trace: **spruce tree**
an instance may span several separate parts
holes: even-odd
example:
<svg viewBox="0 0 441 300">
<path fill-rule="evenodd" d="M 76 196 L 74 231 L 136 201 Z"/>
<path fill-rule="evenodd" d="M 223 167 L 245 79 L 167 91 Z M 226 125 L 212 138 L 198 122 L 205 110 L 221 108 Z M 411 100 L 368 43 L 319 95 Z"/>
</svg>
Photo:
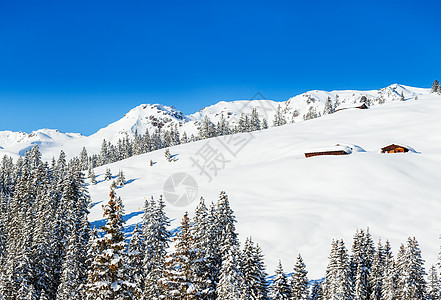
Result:
<svg viewBox="0 0 441 300">
<path fill-rule="evenodd" d="M 391 251 L 391 247 L 389 241 L 386 242 L 384 249 L 385 254 L 384 265 L 384 273 L 383 278 L 382 287 L 381 300 L 392 300 L 396 299 L 397 277 L 397 273 L 393 256 Z"/>
<path fill-rule="evenodd" d="M 273 283 L 270 288 L 270 295 L 271 299 L 284 300 L 290 300 L 291 298 L 291 292 L 287 277 L 286 276 L 283 271 L 283 268 L 280 260 L 279 259 L 279 263 L 275 271 L 275 276 L 273 282 Z"/>
<path fill-rule="evenodd" d="M 369 284 L 371 288 L 370 300 L 381 300 L 383 292 L 384 271 L 385 266 L 386 252 L 383 247 L 380 240 L 379 242 L 373 259 L 371 272 L 369 274 Z"/>
<path fill-rule="evenodd" d="M 222 260 L 222 266 L 220 272 L 219 278 L 219 282 L 216 288 L 217 299 L 233 299 L 242 300 L 249 299 L 248 297 L 243 275 L 239 268 L 240 263 L 240 253 L 237 245 L 234 245 L 233 241 L 229 241 L 230 246 L 224 253 Z M 231 235 L 227 237 L 231 239 Z"/>
<path fill-rule="evenodd" d="M 331 114 L 335 112 L 335 110 L 334 106 L 330 97 L 328 96 L 327 100 L 326 100 L 324 108 L 323 115 Z"/>
<path fill-rule="evenodd" d="M 425 299 L 426 293 L 426 283 L 424 276 L 426 275 L 424 267 L 424 261 L 421 256 L 421 251 L 415 238 L 409 238 L 405 246 L 400 249 L 399 257 L 397 255 L 397 271 L 398 275 L 397 284 L 397 294 L 400 299 Z"/>
<path fill-rule="evenodd" d="M 123 232 L 123 227 L 124 221 L 120 213 L 121 209 L 118 204 L 114 190 L 111 190 L 109 202 L 103 207 L 104 211 L 104 216 L 107 220 L 106 225 L 102 227 L 103 237 L 97 239 L 94 245 L 98 254 L 92 262 L 91 270 L 89 274 L 86 287 L 88 297 L 98 299 L 133 299 L 137 294 L 136 284 L 130 279 L 131 272 L 127 263 L 127 246 Z"/>
<path fill-rule="evenodd" d="M 307 300 L 309 297 L 308 286 L 308 282 L 306 267 L 300 254 L 299 254 L 297 258 L 296 262 L 294 266 L 294 270 L 291 281 L 291 300 Z"/>
<path fill-rule="evenodd" d="M 369 229 L 365 230 L 357 230 L 356 234 L 354 238 L 354 243 L 352 249 L 353 254 L 351 258 L 351 269 L 353 283 L 355 290 L 355 295 L 356 299 L 365 300 L 369 300 L 372 290 L 372 286 L 370 282 L 370 279 L 375 251 L 372 238 L 370 234 Z"/>
<path fill-rule="evenodd" d="M 170 222 L 164 211 L 165 205 L 161 195 L 157 202 L 152 198 L 150 203 L 146 204 L 145 207 L 143 219 L 143 236 L 145 240 L 146 249 L 143 263 L 144 273 L 144 278 L 143 299 L 160 299 L 163 292 L 163 289 L 160 283 L 161 278 L 163 278 L 163 271 L 165 268 L 166 257 L 171 235 L 167 228 Z"/>
<path fill-rule="evenodd" d="M 345 246 L 343 240 L 332 241 L 331 253 L 330 253 L 328 266 L 326 272 L 324 287 L 324 295 L 325 299 L 348 300 L 354 299 L 351 280 L 350 277 L 350 266 L 349 257 Z"/>
<path fill-rule="evenodd" d="M 81 250 L 83 246 L 79 242 L 79 238 L 76 232 L 72 231 L 68 241 L 68 245 L 62 269 L 61 282 L 58 288 L 57 296 L 57 300 L 82 300 L 81 287 L 83 277 L 84 267 L 81 263 L 85 261 L 81 256 L 82 252 Z"/>
<path fill-rule="evenodd" d="M 274 114 L 273 125 L 274 127 L 279 126 L 285 125 L 287 122 L 284 115 L 280 104 L 279 104 L 276 111 L 275 116 Z"/>
<path fill-rule="evenodd" d="M 128 263 L 130 267 L 131 271 L 131 276 L 132 280 L 140 290 L 143 286 L 143 278 L 144 276 L 143 263 L 145 247 L 144 241 L 142 237 L 142 232 L 140 228 L 136 225 L 134 230 L 133 230 L 131 239 L 129 245 L 129 252 Z"/>
<path fill-rule="evenodd" d="M 437 268 L 433 265 L 432 265 L 429 271 L 428 285 L 427 288 L 428 288 L 427 293 L 428 299 L 433 300 L 437 300 L 441 299 L 441 291 L 440 280 L 439 280 Z"/>
<path fill-rule="evenodd" d="M 198 292 L 195 285 L 196 277 L 195 267 L 196 257 L 196 249 L 195 251 L 191 231 L 190 220 L 186 211 L 181 222 L 180 231 L 175 239 L 176 244 L 175 247 L 175 251 L 168 256 L 165 271 L 165 277 L 162 283 L 164 287 L 167 300 L 168 299 L 178 299 L 176 300 L 185 299 L 195 299 Z"/>
<path fill-rule="evenodd" d="M 107 181 L 111 180 L 112 178 L 112 176 L 110 168 L 106 168 L 105 175 L 104 179 Z"/>
<path fill-rule="evenodd" d="M 203 198 L 201 197 L 199 205 L 197 206 L 193 220 L 192 233 L 192 237 L 194 245 L 196 259 L 195 262 L 195 271 L 196 273 L 195 288 L 198 293 L 198 297 L 201 299 L 214 299 L 215 297 L 216 284 L 215 279 L 217 272 L 215 267 L 214 252 L 213 250 L 217 244 L 214 239 L 215 236 L 211 230 L 212 226 L 212 219 L 211 219 Z"/>
<path fill-rule="evenodd" d="M 171 162 L 172 160 L 171 153 L 170 155 L 170 150 L 167 148 L 164 153 L 164 154 L 166 161 Z"/>
<path fill-rule="evenodd" d="M 97 183 L 96 178 L 96 176 L 93 170 L 94 169 L 89 168 L 88 174 L 88 178 L 89 178 L 92 184 L 96 184 Z"/>
<path fill-rule="evenodd" d="M 119 170 L 118 177 L 117 175 L 116 181 L 116 185 L 117 187 L 121 187 L 125 185 L 126 182 L 124 174 L 122 170 Z"/>
<path fill-rule="evenodd" d="M 256 108 L 253 108 L 251 114 L 251 121 L 250 119 L 251 127 L 252 131 L 260 130 L 261 128 L 261 122 L 259 118 L 259 115 Z"/>
<path fill-rule="evenodd" d="M 315 281 L 312 286 L 310 300 L 322 300 L 324 299 L 323 290 L 323 283 L 319 281 Z"/>
<path fill-rule="evenodd" d="M 268 285 L 266 281 L 267 275 L 265 271 L 265 266 L 263 260 L 263 256 L 259 247 L 255 245 L 251 238 L 247 238 L 244 245 L 244 249 L 242 255 L 242 260 L 241 271 L 243 275 L 244 279 L 245 287 L 247 290 L 246 294 L 248 295 L 249 299 L 255 300 L 262 299 L 268 299 Z"/>
<path fill-rule="evenodd" d="M 431 92 L 432 93 L 439 93 L 440 87 L 440 82 L 439 84 L 438 80 L 435 80 L 432 85 Z"/>
</svg>

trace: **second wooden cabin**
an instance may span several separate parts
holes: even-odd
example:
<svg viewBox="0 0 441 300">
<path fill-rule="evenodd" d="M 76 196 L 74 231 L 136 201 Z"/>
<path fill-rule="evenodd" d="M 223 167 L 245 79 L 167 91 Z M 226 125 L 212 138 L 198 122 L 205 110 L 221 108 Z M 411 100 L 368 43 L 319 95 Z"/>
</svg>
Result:
<svg viewBox="0 0 441 300">
<path fill-rule="evenodd" d="M 404 153 L 409 152 L 409 147 L 401 145 L 393 144 L 386 146 L 382 148 L 381 149 L 381 153 Z"/>
</svg>

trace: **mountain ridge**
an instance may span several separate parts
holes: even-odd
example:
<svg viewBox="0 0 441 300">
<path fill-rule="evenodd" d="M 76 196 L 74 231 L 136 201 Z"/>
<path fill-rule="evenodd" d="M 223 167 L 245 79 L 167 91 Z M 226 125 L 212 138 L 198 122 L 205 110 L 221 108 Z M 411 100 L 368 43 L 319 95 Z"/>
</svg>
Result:
<svg viewBox="0 0 441 300">
<path fill-rule="evenodd" d="M 25 150 L 34 145 L 40 145 L 44 158 L 49 159 L 62 149 L 70 156 L 78 155 L 84 145 L 90 153 L 97 153 L 103 140 L 115 143 L 126 136 L 133 138 L 137 134 L 143 135 L 147 129 L 151 132 L 159 128 L 166 129 L 177 128 L 181 134 L 185 131 L 188 136 L 197 135 L 199 126 L 206 116 L 215 124 L 223 117 L 233 126 L 237 125 L 241 114 L 251 114 L 252 109 L 256 109 L 261 118 L 265 118 L 271 127 L 274 115 L 278 107 L 281 107 L 282 113 L 288 123 L 321 116 L 328 98 L 333 102 L 335 107 L 350 107 L 363 101 L 371 105 L 376 105 L 391 101 L 399 101 L 402 94 L 406 100 L 430 93 L 430 89 L 413 87 L 397 84 L 393 84 L 387 87 L 376 90 L 361 91 L 355 90 L 339 90 L 329 91 L 313 90 L 292 97 L 285 101 L 261 100 L 245 100 L 223 101 L 203 108 L 193 114 L 187 115 L 174 107 L 160 104 L 140 104 L 129 111 L 120 119 L 100 129 L 92 135 L 85 136 L 80 133 L 63 133 L 56 129 L 39 129 L 30 133 L 6 131 L 0 131 L 0 154 L 23 155 Z"/>
</svg>

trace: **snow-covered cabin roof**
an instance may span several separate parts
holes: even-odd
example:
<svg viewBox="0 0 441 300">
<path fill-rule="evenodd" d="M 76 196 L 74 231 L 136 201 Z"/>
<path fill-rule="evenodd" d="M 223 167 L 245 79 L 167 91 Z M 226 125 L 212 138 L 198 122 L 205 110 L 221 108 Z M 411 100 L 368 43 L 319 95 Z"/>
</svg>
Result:
<svg viewBox="0 0 441 300">
<path fill-rule="evenodd" d="M 380 148 L 379 152 L 382 153 L 384 148 L 386 148 L 390 146 L 394 146 L 401 147 L 406 149 L 410 152 L 417 153 L 417 151 L 413 148 L 405 144 L 401 143 L 393 143 L 386 145 Z"/>
<path fill-rule="evenodd" d="M 359 146 L 350 144 L 335 144 L 337 145 L 325 147 L 309 149 L 305 150 L 305 153 L 312 153 L 331 152 L 336 152 L 343 151 L 348 154 L 350 154 L 354 152 L 365 152 L 365 150 Z"/>
<path fill-rule="evenodd" d="M 367 104 L 363 103 L 343 103 L 337 107 L 336 111 L 339 111 L 347 109 L 367 109 L 370 107 Z"/>
</svg>

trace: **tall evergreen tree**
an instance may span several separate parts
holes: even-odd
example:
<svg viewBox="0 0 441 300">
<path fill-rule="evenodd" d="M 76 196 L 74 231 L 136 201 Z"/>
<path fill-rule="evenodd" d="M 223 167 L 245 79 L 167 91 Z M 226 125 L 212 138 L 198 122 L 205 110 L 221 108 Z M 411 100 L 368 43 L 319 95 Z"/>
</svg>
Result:
<svg viewBox="0 0 441 300">
<path fill-rule="evenodd" d="M 68 243 L 66 254 L 63 265 L 60 285 L 58 287 L 57 300 L 81 300 L 82 298 L 81 287 L 84 276 L 85 267 L 81 264 L 84 263 L 84 259 L 85 258 L 81 257 L 82 252 L 81 250 L 84 245 L 80 245 L 79 238 L 75 230 L 73 230 L 69 238 Z"/>
<path fill-rule="evenodd" d="M 424 276 L 426 275 L 424 267 L 424 261 L 421 256 L 421 251 L 415 238 L 409 238 L 407 241 L 406 246 L 401 248 L 400 254 L 397 258 L 397 271 L 398 275 L 397 284 L 397 294 L 400 299 L 425 299 L 426 295 L 426 283 Z"/>
<path fill-rule="evenodd" d="M 195 261 L 195 269 L 196 275 L 195 288 L 198 293 L 198 299 L 214 299 L 215 297 L 216 284 L 215 279 L 217 272 L 215 268 L 214 249 L 216 249 L 216 243 L 214 239 L 215 236 L 211 230 L 213 224 L 203 198 L 201 197 L 199 205 L 197 206 L 193 220 L 192 233 L 192 237 L 194 244 L 196 260 Z"/>
<path fill-rule="evenodd" d="M 106 168 L 105 175 L 104 179 L 107 181 L 111 180 L 112 178 L 112 176 L 110 168 Z"/>
<path fill-rule="evenodd" d="M 275 276 L 272 284 L 270 290 L 270 295 L 271 299 L 276 300 L 290 300 L 291 298 L 291 292 L 287 277 L 286 276 L 283 271 L 283 268 L 280 260 L 279 259 L 279 263 L 275 271 Z"/>
<path fill-rule="evenodd" d="M 440 88 L 440 84 L 438 80 L 435 80 L 432 85 L 431 92 L 432 93 L 439 93 Z"/>
<path fill-rule="evenodd" d="M 275 116 L 274 114 L 273 125 L 274 127 L 279 126 L 285 125 L 287 122 L 284 115 L 280 104 L 279 104 L 276 111 Z"/>
<path fill-rule="evenodd" d="M 297 258 L 296 262 L 294 266 L 294 270 L 291 281 L 291 300 L 306 300 L 309 298 L 308 285 L 309 282 L 307 276 L 306 266 L 300 254 L 299 254 Z"/>
<path fill-rule="evenodd" d="M 150 203 L 145 206 L 143 221 L 143 234 L 146 246 L 143 264 L 144 268 L 144 280 L 143 299 L 159 299 L 163 293 L 163 290 L 160 281 L 163 276 L 163 271 L 165 268 L 165 262 L 171 234 L 167 229 L 170 222 L 164 211 L 165 205 L 161 195 L 157 202 L 152 198 Z"/>
<path fill-rule="evenodd" d="M 349 257 L 345 246 L 343 240 L 332 241 L 331 253 L 330 253 L 328 266 L 326 272 L 324 287 L 324 298 L 328 300 L 334 299 L 337 300 L 350 300 L 354 299 L 353 291 L 351 282 L 350 277 L 350 266 Z"/>
<path fill-rule="evenodd" d="M 131 272 L 127 264 L 127 246 L 123 232 L 123 227 L 124 221 L 120 213 L 121 209 L 118 205 L 114 190 L 111 190 L 109 202 L 103 207 L 104 211 L 104 216 L 107 220 L 106 225 L 102 228 L 104 236 L 97 239 L 94 246 L 99 254 L 93 260 L 86 287 L 88 297 L 98 299 L 133 299 L 137 293 L 136 284 L 132 282 L 130 276 Z"/>
<path fill-rule="evenodd" d="M 432 265 L 429 271 L 428 286 L 428 292 L 427 290 L 428 299 L 433 300 L 437 300 L 441 299 L 441 287 L 440 280 L 439 280 L 437 268 L 433 265 Z"/>
<path fill-rule="evenodd" d="M 327 100 L 326 100 L 324 108 L 323 115 L 331 114 L 335 112 L 335 108 L 330 97 L 328 96 Z"/>
<path fill-rule="evenodd" d="M 352 278 L 355 291 L 355 298 L 358 300 L 369 300 L 372 290 L 372 286 L 370 282 L 370 277 L 375 251 L 372 238 L 370 234 L 369 229 L 365 230 L 357 230 L 357 231 L 354 237 L 354 241 L 352 249 L 351 266 Z"/>
<path fill-rule="evenodd" d="M 131 276 L 132 280 L 140 290 L 143 286 L 144 269 L 143 271 L 143 263 L 145 247 L 144 241 L 142 237 L 142 232 L 140 228 L 136 224 L 134 231 L 132 232 L 132 236 L 129 245 L 129 252 L 128 263 L 130 267 L 131 271 Z"/>
<path fill-rule="evenodd" d="M 263 256 L 259 247 L 255 245 L 251 238 L 247 238 L 244 245 L 244 249 L 242 255 L 242 260 L 241 271 L 243 275 L 246 291 L 247 289 L 246 293 L 250 299 L 255 300 L 259 300 L 268 299 L 268 284 L 266 280 L 267 275 L 265 270 L 265 266 L 263 260 Z"/>
<path fill-rule="evenodd" d="M 197 286 L 195 285 L 196 277 L 195 266 L 196 258 L 196 254 L 191 233 L 191 229 L 190 220 L 187 212 L 186 212 L 181 222 L 180 231 L 177 235 L 176 239 L 175 252 L 169 255 L 165 270 L 165 277 L 162 283 L 165 288 L 166 299 L 178 299 L 176 300 L 184 299 L 188 300 L 193 299 L 197 299 L 196 296 L 199 291 L 196 290 Z"/>
</svg>

